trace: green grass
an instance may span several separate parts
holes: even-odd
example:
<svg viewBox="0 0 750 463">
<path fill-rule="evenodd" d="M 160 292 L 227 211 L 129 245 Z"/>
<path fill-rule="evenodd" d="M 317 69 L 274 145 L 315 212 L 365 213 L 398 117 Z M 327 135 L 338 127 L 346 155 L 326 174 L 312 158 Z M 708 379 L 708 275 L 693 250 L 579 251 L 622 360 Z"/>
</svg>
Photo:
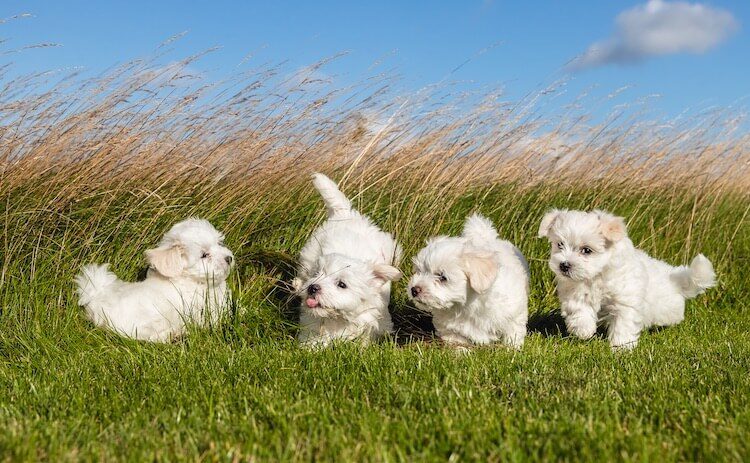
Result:
<svg viewBox="0 0 750 463">
<path fill-rule="evenodd" d="M 401 282 L 395 286 L 392 308 L 403 328 L 399 338 L 364 348 L 347 344 L 312 353 L 296 346 L 294 314 L 277 280 L 286 278 L 288 265 L 322 215 L 322 205 L 306 180 L 278 186 L 285 194 L 253 193 L 252 184 L 226 185 L 202 195 L 184 185 L 137 190 L 122 184 L 64 196 L 65 182 L 42 181 L 2 191 L 3 253 L 0 329 L 0 454 L 6 460 L 232 460 L 525 461 L 529 460 L 746 461 L 750 458 L 750 242 L 747 195 L 675 189 L 629 189 L 612 185 L 586 187 L 489 185 L 442 198 L 395 180 L 370 189 L 356 202 L 384 228 L 396 232 L 405 249 L 404 271 L 410 272 L 409 260 L 430 234 L 458 232 L 466 214 L 478 209 L 492 218 L 503 236 L 517 243 L 531 263 L 531 333 L 520 353 L 489 346 L 463 356 L 428 339 L 405 340 L 411 314 Z M 645 334 L 634 352 L 613 354 L 602 337 L 586 342 L 567 338 L 561 333 L 551 272 L 546 268 L 547 244 L 535 236 L 541 215 L 549 207 L 606 208 L 627 218 L 631 238 L 647 251 L 674 264 L 685 263 L 700 250 L 715 263 L 720 285 L 689 303 L 685 323 Z M 219 327 L 193 330 L 184 340 L 164 346 L 128 341 L 92 327 L 77 307 L 71 279 L 82 263 L 108 260 L 119 277 L 133 279 L 143 263 L 142 251 L 157 241 L 170 223 L 196 213 L 224 230 L 239 262 L 230 282 L 235 298 L 234 310 Z"/>
</svg>

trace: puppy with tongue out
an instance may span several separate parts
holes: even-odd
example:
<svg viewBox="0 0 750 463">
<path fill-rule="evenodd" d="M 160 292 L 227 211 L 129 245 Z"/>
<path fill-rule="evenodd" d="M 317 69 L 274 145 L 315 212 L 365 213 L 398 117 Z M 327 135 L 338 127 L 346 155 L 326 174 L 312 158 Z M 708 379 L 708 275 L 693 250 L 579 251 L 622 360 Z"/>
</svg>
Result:
<svg viewBox="0 0 750 463">
<path fill-rule="evenodd" d="M 399 279 L 401 274 L 397 267 L 402 250 L 391 234 L 382 231 L 365 216 L 352 208 L 350 202 L 333 181 L 321 174 L 313 174 L 313 183 L 323 199 L 327 209 L 328 219 L 315 230 L 301 252 L 296 278 L 292 281 L 295 290 L 302 300 L 298 338 L 304 346 L 324 347 L 337 340 L 359 340 L 366 343 L 376 339 L 392 330 L 392 323 L 388 308 L 392 281 Z"/>
</svg>

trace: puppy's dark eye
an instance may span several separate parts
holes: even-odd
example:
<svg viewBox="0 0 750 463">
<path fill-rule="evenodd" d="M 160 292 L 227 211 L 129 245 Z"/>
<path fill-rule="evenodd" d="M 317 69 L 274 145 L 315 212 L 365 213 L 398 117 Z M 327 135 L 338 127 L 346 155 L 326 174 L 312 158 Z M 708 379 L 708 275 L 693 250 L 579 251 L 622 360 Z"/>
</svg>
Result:
<svg viewBox="0 0 750 463">
<path fill-rule="evenodd" d="M 347 286 L 344 281 L 339 281 L 337 284 L 338 287 L 342 289 L 346 289 L 347 287 Z"/>
<path fill-rule="evenodd" d="M 448 281 L 448 279 L 446 275 L 442 272 L 441 272 L 437 274 L 436 275 L 441 283 L 444 283 Z"/>
<path fill-rule="evenodd" d="M 580 249 L 581 254 L 588 255 L 593 253 L 593 251 L 590 247 L 586 246 L 585 246 Z"/>
<path fill-rule="evenodd" d="M 201 256 L 202 259 L 204 259 L 208 257 L 209 257 L 209 253 L 205 252 L 203 252 Z"/>
<path fill-rule="evenodd" d="M 561 251 L 564 247 L 564 243 L 562 242 L 558 242 L 557 245 L 558 249 L 561 249 Z"/>
</svg>

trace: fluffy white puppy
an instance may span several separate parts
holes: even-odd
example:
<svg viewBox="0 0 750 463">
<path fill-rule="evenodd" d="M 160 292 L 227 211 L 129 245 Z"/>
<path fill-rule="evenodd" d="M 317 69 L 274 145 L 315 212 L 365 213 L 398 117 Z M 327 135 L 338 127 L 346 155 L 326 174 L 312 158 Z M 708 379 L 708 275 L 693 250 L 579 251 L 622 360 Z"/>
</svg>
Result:
<svg viewBox="0 0 750 463">
<path fill-rule="evenodd" d="M 499 340 L 512 347 L 520 348 L 525 340 L 528 314 L 528 266 L 520 251 L 508 241 L 500 240 L 491 222 L 483 216 L 476 214 L 466 219 L 462 236 L 458 237 L 443 236 L 432 238 L 414 259 L 414 274 L 409 281 L 408 294 L 417 307 L 433 314 L 433 323 L 440 338 L 447 342 L 460 345 L 492 343 Z"/>
<path fill-rule="evenodd" d="M 401 277 L 401 273 L 397 268 L 401 253 L 401 248 L 390 234 L 382 231 L 367 218 L 352 208 L 350 202 L 333 181 L 321 174 L 313 174 L 313 183 L 327 206 L 328 218 L 320 227 L 315 230 L 301 252 L 297 275 L 293 282 L 294 289 L 302 299 L 298 340 L 306 346 L 326 346 L 332 341 L 341 339 L 348 340 L 357 339 L 368 342 L 392 330 L 392 323 L 388 308 L 390 296 L 391 282 Z"/>
<path fill-rule="evenodd" d="M 100 265 L 94 264 L 85 266 L 75 280 L 80 304 L 84 307 L 88 318 L 96 325 L 110 329 L 124 336 L 146 341 L 165 342 L 184 333 L 186 323 L 191 322 L 201 325 L 217 322 L 226 304 L 229 294 L 225 281 L 232 267 L 233 253 L 223 245 L 224 237 L 208 221 L 192 218 L 174 225 L 166 234 L 155 249 L 147 250 L 145 254 L 150 266 L 146 279 L 142 282 L 132 283 L 120 281 L 108 268 L 108 264 Z"/>
<path fill-rule="evenodd" d="M 642 330 L 652 326 L 669 326 L 683 321 L 685 299 L 694 297 L 715 284 L 715 275 L 711 262 L 699 253 L 689 266 L 673 267 L 635 248 L 628 236 L 623 218 L 598 210 L 592 212 L 553 210 L 545 215 L 540 225 L 539 236 L 548 238 L 551 243 L 550 267 L 556 275 L 557 291 L 561 304 L 561 311 L 569 332 L 583 340 L 594 336 L 599 322 L 607 326 L 609 341 L 613 349 L 631 349 L 636 346 Z"/>
</svg>

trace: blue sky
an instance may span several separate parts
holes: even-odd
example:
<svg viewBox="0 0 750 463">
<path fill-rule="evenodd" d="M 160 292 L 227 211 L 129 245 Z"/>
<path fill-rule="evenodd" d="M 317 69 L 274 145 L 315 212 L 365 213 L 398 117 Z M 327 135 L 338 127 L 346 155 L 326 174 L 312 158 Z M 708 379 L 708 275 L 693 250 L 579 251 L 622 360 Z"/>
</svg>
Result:
<svg viewBox="0 0 750 463">
<path fill-rule="evenodd" d="M 300 67 L 345 50 L 349 53 L 326 70 L 343 84 L 383 70 L 400 74 L 404 92 L 446 79 L 464 81 L 476 87 L 506 87 L 510 99 L 535 91 L 567 73 L 573 76 L 567 92 L 575 94 L 595 85 L 604 93 L 626 86 L 632 86 L 621 98 L 632 101 L 647 95 L 662 95 L 650 105 L 667 116 L 689 109 L 734 105 L 750 94 L 750 1 L 711 0 L 677 3 L 651 0 L 661 16 L 651 14 L 645 0 L 633 1 L 451 1 L 305 2 L 151 1 L 107 2 L 12 0 L 2 2 L 0 18 L 28 12 L 34 17 L 0 23 L 0 38 L 7 41 L 0 46 L 6 52 L 37 43 L 52 42 L 62 46 L 4 54 L 0 60 L 14 63 L 17 72 L 38 71 L 81 66 L 93 72 L 151 53 L 164 39 L 184 31 L 189 33 L 175 44 L 171 60 L 216 46 L 223 47 L 195 65 L 212 79 L 233 72 L 249 52 L 255 57 L 241 66 L 288 60 L 291 68 Z M 566 67 L 577 55 L 579 60 Z"/>
</svg>

